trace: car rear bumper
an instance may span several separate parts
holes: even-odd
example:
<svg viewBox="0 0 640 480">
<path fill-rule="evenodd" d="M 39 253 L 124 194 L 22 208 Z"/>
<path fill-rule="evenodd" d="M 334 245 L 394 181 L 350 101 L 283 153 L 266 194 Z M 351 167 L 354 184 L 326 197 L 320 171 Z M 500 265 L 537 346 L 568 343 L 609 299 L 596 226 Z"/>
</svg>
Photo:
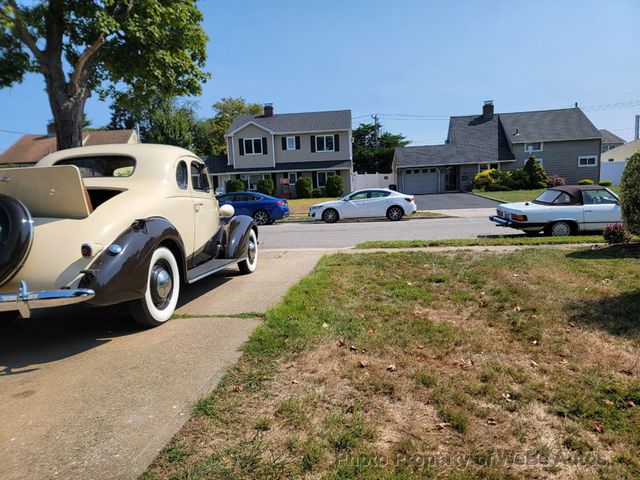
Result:
<svg viewBox="0 0 640 480">
<path fill-rule="evenodd" d="M 507 227 L 522 230 L 529 230 L 533 231 L 540 230 L 545 227 L 546 224 L 542 223 L 538 223 L 522 222 L 510 220 L 496 215 L 493 215 L 488 218 L 498 226 Z"/>
<path fill-rule="evenodd" d="M 18 311 L 23 318 L 30 318 L 31 309 L 50 308 L 80 303 L 91 299 L 95 296 L 95 292 L 90 289 L 68 289 L 41 291 L 29 291 L 26 281 L 21 281 L 19 289 L 16 293 L 6 293 L 0 294 L 0 312 Z"/>
</svg>

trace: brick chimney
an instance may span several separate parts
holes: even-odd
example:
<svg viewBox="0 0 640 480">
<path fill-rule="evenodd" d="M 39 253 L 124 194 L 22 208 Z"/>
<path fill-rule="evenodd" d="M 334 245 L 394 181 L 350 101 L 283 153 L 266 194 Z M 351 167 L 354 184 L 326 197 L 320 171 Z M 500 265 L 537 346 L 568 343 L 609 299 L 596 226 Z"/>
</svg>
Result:
<svg viewBox="0 0 640 480">
<path fill-rule="evenodd" d="M 267 103 L 265 104 L 264 105 L 264 117 L 272 117 L 274 113 L 274 108 L 272 103 Z"/>
<path fill-rule="evenodd" d="M 57 130 L 56 125 L 54 121 L 52 121 L 47 124 L 47 136 L 50 137 L 55 137 L 57 134 Z"/>
<path fill-rule="evenodd" d="M 483 119 L 489 120 L 493 118 L 494 113 L 494 109 L 493 100 L 486 100 L 485 102 L 484 100 L 482 115 Z"/>
</svg>

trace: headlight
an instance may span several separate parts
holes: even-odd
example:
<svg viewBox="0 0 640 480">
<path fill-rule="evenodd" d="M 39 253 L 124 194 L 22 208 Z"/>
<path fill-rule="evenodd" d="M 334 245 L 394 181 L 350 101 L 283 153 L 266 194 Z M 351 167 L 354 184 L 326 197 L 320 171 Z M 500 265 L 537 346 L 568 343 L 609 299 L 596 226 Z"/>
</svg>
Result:
<svg viewBox="0 0 640 480">
<path fill-rule="evenodd" d="M 512 214 L 511 216 L 512 220 L 521 221 L 527 221 L 527 219 L 528 219 L 526 215 L 518 214 Z"/>
</svg>

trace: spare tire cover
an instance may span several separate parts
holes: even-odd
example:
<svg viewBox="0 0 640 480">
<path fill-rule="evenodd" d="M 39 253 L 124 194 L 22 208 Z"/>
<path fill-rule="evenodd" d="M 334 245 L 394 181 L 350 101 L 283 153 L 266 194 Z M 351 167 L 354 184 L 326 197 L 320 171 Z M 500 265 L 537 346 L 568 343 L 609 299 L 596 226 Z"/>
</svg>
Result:
<svg viewBox="0 0 640 480">
<path fill-rule="evenodd" d="M 19 270 L 25 262 L 30 250 L 33 238 L 33 222 L 29 211 L 25 205 L 15 198 L 4 194 L 0 194 L 0 285 L 9 281 Z"/>
</svg>

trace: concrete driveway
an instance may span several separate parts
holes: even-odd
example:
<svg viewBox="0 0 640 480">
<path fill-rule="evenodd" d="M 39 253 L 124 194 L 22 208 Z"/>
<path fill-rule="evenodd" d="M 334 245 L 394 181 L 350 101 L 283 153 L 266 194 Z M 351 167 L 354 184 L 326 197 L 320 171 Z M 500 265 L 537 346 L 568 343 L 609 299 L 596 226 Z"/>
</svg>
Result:
<svg viewBox="0 0 640 480">
<path fill-rule="evenodd" d="M 430 210 L 434 211 L 447 210 L 472 209 L 490 208 L 494 209 L 499 203 L 470 193 L 445 193 L 443 194 L 419 195 L 414 196 L 415 202 L 419 210 Z"/>
<path fill-rule="evenodd" d="M 196 316 L 177 318 L 158 328 L 141 331 L 116 308 L 101 312 L 81 309 L 50 312 L 37 318 L 0 324 L 0 476 L 2 480 L 59 478 L 88 479 L 125 479 L 137 477 L 188 418 L 194 401 L 211 391 L 226 370 L 239 356 L 239 348 L 259 323 L 259 319 L 223 316 L 247 312 L 263 312 L 278 302 L 289 287 L 310 272 L 324 252 L 261 252 L 259 269 L 253 274 L 241 277 L 234 268 L 182 289 L 180 313 Z"/>
</svg>

